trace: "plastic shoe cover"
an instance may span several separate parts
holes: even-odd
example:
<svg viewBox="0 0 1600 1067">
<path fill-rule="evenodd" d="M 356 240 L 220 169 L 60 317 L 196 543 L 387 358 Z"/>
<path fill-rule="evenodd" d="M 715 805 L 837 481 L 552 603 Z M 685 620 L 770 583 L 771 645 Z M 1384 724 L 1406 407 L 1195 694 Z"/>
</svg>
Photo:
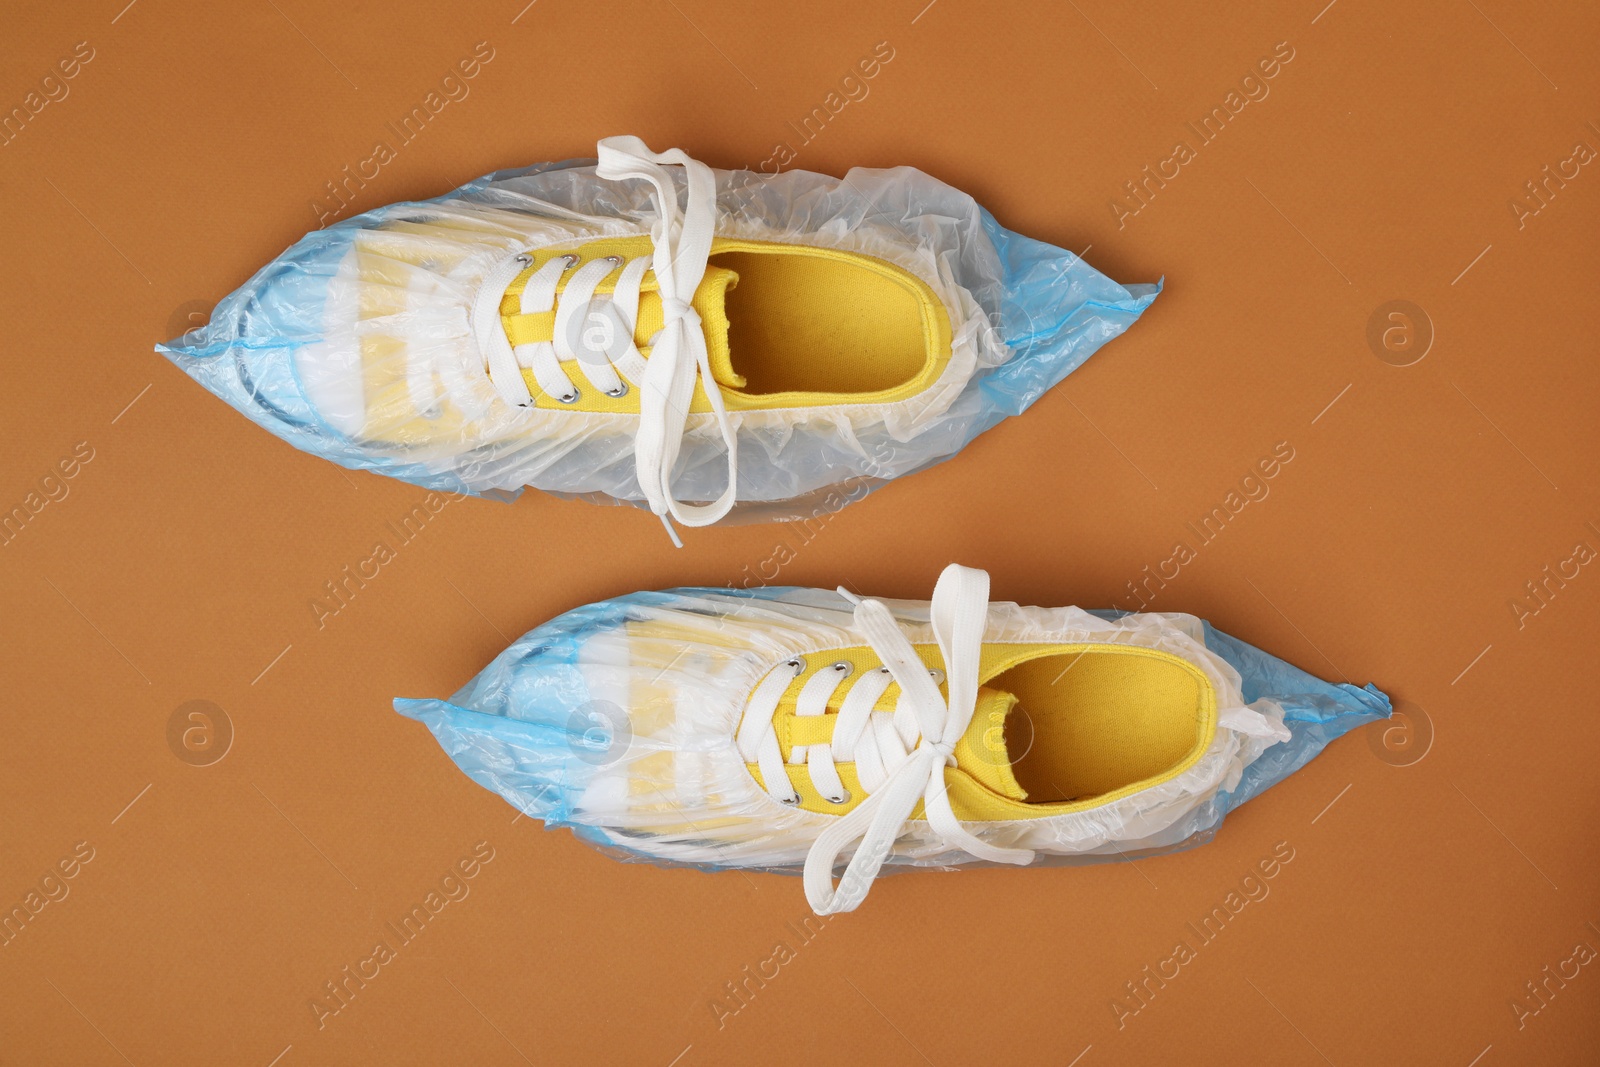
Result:
<svg viewBox="0 0 1600 1067">
<path fill-rule="evenodd" d="M 679 153 L 652 154 L 632 137 L 600 142 L 611 169 L 581 160 L 495 173 L 431 201 L 395 203 L 307 235 L 216 306 L 209 323 L 158 349 L 218 396 L 294 446 L 354 469 L 371 469 L 436 490 L 508 497 L 529 486 L 562 495 L 643 505 L 693 525 L 714 521 L 731 504 L 741 518 L 783 520 L 830 512 L 889 480 L 949 458 L 984 430 L 1021 411 L 1139 317 L 1160 285 L 1117 285 L 1071 253 L 1006 231 L 970 197 L 914 169 L 851 170 L 843 179 L 807 172 L 713 171 Z M 923 329 L 906 328 L 931 352 L 923 374 L 884 390 L 876 379 L 873 332 L 888 315 L 852 306 L 876 271 L 927 297 Z M 847 384 L 784 392 L 784 384 L 741 392 L 740 358 L 763 345 L 833 358 Z M 772 248 L 849 262 L 832 284 L 805 274 L 758 276 Z M 650 258 L 652 273 L 578 282 L 577 262 Z M 539 290 L 537 270 L 557 258 L 568 264 L 556 294 Z M 608 322 L 638 336 L 592 340 L 587 331 Z M 736 500 L 728 491 L 731 443 L 737 450 Z M 706 269 L 698 289 L 687 275 L 686 258 Z M 720 501 L 722 507 L 690 513 L 686 501 Z"/>
<path fill-rule="evenodd" d="M 686 589 L 633 594 L 570 611 L 519 639 L 451 700 L 396 700 L 396 710 L 425 724 L 464 772 L 523 812 L 626 858 L 710 868 L 805 869 L 807 896 L 818 913 L 853 909 L 881 865 L 938 868 L 980 862 L 1080 863 L 1162 854 L 1208 841 L 1228 812 L 1298 769 L 1344 732 L 1389 715 L 1389 700 L 1375 688 L 1325 682 L 1184 614 L 1120 614 L 987 603 L 986 574 L 952 566 L 929 603 L 866 600 L 808 588 Z M 831 884 L 836 862 L 854 852 L 842 884 Z"/>
</svg>

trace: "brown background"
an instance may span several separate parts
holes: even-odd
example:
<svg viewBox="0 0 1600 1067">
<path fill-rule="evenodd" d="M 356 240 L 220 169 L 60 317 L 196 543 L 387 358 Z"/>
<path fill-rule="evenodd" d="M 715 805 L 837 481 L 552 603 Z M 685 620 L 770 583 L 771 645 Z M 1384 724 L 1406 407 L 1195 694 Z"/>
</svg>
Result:
<svg viewBox="0 0 1600 1067">
<path fill-rule="evenodd" d="M 7 6 L 0 107 L 13 108 L 82 40 L 95 56 L 0 153 L 8 221 L 0 302 L 8 340 L 0 506 L 16 506 L 82 441 L 94 456 L 0 551 L 6 722 L 0 754 L 0 904 L 9 910 L 82 841 L 94 857 L 0 954 L 0 1062 L 36 1064 L 633 1063 L 1426 1064 L 1567 1064 L 1600 1062 L 1600 961 L 1537 1004 L 1523 985 L 1600 941 L 1596 688 L 1600 568 L 1592 563 L 1521 619 L 1511 602 L 1583 543 L 1600 550 L 1595 277 L 1600 164 L 1590 163 L 1521 222 L 1509 202 L 1582 143 L 1600 148 L 1593 6 L 1351 0 L 1225 5 L 981 4 L 960 0 L 787 4 L 470 0 L 399 15 L 389 5 L 278 0 L 221 5 L 102 1 Z M 1076 250 L 1115 279 L 1169 284 L 1142 321 L 1036 405 L 937 469 L 892 485 L 812 531 L 761 525 L 697 532 L 676 552 L 646 513 L 553 500 L 454 502 L 320 630 L 309 602 L 424 495 L 416 488 L 304 456 L 250 424 L 150 351 L 315 223 L 314 201 L 482 40 L 495 58 L 359 195 L 351 211 L 438 193 L 489 170 L 592 153 L 596 137 L 630 131 L 724 167 L 758 164 L 786 141 L 811 170 L 910 163 L 971 192 L 1011 228 Z M 779 581 L 922 598 L 951 559 L 992 570 L 996 599 L 1106 606 L 1283 440 L 1296 458 L 1157 598 L 1327 677 L 1378 682 L 1407 716 L 1344 738 L 1305 770 L 1233 815 L 1208 847 L 1131 866 L 895 876 L 806 942 L 792 926 L 808 913 L 797 880 L 626 866 L 534 825 L 459 773 L 424 730 L 389 710 L 393 695 L 448 695 L 520 632 L 573 605 L 642 588 L 735 581 L 784 555 Z M 319 1029 L 313 999 L 481 840 L 495 856 L 420 936 Z M 1109 203 L 1285 40 L 1295 57 L 1198 157 L 1120 226 Z M 1296 857 L 1234 921 L 1120 1027 L 1114 1003 L 1281 841 Z M 883 40 L 895 58 L 808 144 L 792 128 Z M 1399 298 L 1431 345 L 1419 363 L 1368 344 L 1368 319 Z M 224 758 L 169 742 L 168 720 L 193 699 L 234 732 Z M 782 940 L 796 956 L 735 1015 L 713 1006 Z"/>
</svg>

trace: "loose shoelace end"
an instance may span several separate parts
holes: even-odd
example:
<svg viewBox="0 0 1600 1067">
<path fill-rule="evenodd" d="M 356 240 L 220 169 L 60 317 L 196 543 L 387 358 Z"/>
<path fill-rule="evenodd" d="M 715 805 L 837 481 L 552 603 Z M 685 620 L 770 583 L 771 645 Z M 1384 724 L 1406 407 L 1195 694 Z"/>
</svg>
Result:
<svg viewBox="0 0 1600 1067">
<path fill-rule="evenodd" d="M 658 513 L 658 517 L 661 521 L 669 537 L 676 548 L 681 549 L 685 546 L 676 531 L 668 514 L 664 513 Z"/>
</svg>

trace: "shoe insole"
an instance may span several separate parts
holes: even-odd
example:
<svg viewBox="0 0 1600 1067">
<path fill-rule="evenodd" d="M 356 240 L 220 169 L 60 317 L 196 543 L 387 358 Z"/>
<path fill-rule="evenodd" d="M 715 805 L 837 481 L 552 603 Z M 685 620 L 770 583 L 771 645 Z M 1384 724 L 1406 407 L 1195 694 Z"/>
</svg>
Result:
<svg viewBox="0 0 1600 1067">
<path fill-rule="evenodd" d="M 1017 782 L 1027 791 L 1029 803 L 1053 803 L 1091 798 L 1167 773 L 1193 753 L 1206 728 L 1201 681 L 1183 667 L 1161 658 L 1113 648 L 1102 651 L 1047 656 L 1017 665 L 986 684 L 1015 693 L 1020 700 L 1006 720 L 1006 740 Z"/>
<path fill-rule="evenodd" d="M 868 393 L 890 389 L 908 382 L 922 370 L 928 359 L 919 300 L 907 286 L 862 264 L 814 255 L 736 251 L 714 254 L 710 262 L 737 272 L 740 281 L 726 296 L 732 368 L 747 379 L 745 393 L 762 394 L 789 392 Z"/>
</svg>

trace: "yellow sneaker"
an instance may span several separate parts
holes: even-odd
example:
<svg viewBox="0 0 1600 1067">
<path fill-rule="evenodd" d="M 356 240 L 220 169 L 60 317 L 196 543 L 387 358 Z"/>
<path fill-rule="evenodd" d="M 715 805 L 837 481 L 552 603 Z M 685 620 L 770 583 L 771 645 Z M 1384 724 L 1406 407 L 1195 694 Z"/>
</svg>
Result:
<svg viewBox="0 0 1600 1067">
<path fill-rule="evenodd" d="M 911 169 L 853 171 L 842 180 L 812 173 L 717 172 L 677 150 L 655 154 L 635 137 L 602 140 L 597 160 L 492 175 L 431 202 L 393 204 L 310 234 L 218 305 L 209 324 L 159 349 L 212 391 L 293 444 L 351 467 L 372 469 L 440 490 L 506 495 L 525 487 L 645 505 L 665 520 L 705 526 L 739 506 L 778 520 L 835 509 L 888 480 L 946 458 L 1005 416 L 1017 413 L 1139 316 L 1158 287 L 1116 285 L 1067 252 L 1006 232 L 968 196 Z"/>
<path fill-rule="evenodd" d="M 522 637 L 452 700 L 396 700 L 396 710 L 425 723 L 464 771 L 526 813 L 606 847 L 665 863 L 803 871 L 807 898 L 819 914 L 855 909 L 884 863 L 941 868 L 975 862 L 1027 864 L 1055 856 L 1082 863 L 1164 852 L 1209 840 L 1227 811 L 1285 777 L 1350 728 L 1388 715 L 1390 701 L 1375 688 L 1323 682 L 1185 615 L 1096 613 L 989 603 L 986 573 L 952 565 L 941 578 L 930 603 L 859 601 L 848 594 L 790 588 L 749 591 L 690 589 L 635 594 L 572 611 Z M 848 854 L 843 879 L 834 885 L 835 865 Z"/>
</svg>

